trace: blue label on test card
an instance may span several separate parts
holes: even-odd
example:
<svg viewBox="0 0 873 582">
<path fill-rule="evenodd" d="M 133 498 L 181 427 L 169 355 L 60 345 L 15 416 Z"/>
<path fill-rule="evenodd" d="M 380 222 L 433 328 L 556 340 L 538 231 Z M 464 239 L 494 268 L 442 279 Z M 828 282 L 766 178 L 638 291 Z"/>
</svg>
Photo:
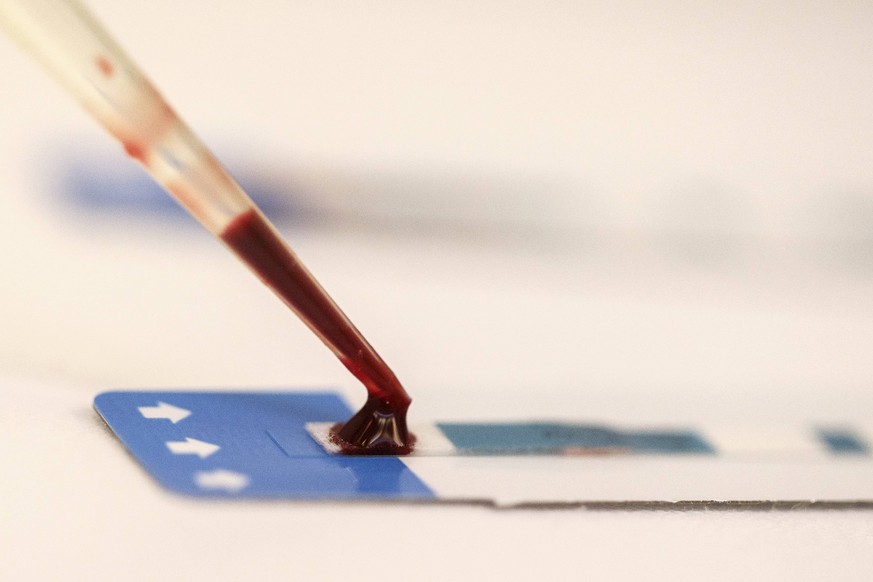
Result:
<svg viewBox="0 0 873 582">
<path fill-rule="evenodd" d="M 307 422 L 342 422 L 354 413 L 335 393 L 275 392 L 106 392 L 95 397 L 95 408 L 126 447 L 153 477 L 171 491 L 199 497 L 236 497 L 322 499 L 433 499 L 436 495 L 400 459 L 391 457 L 350 457 L 329 455 L 314 441 L 305 428 Z"/>
</svg>

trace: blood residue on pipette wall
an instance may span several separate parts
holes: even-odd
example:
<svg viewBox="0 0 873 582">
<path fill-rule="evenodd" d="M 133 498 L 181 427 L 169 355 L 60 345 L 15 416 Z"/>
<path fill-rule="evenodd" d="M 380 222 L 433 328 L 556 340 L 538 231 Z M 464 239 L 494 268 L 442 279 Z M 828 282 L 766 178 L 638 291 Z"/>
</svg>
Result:
<svg viewBox="0 0 873 582">
<path fill-rule="evenodd" d="M 112 77 L 114 73 L 114 68 L 112 64 L 109 59 L 101 55 L 95 58 L 95 63 L 97 67 L 104 76 L 108 78 Z"/>
<path fill-rule="evenodd" d="M 145 151 L 143 147 L 136 142 L 132 141 L 126 141 L 122 144 L 127 155 L 143 164 L 147 163 L 146 162 Z"/>
<path fill-rule="evenodd" d="M 412 441 L 406 426 L 406 415 L 410 399 L 394 374 L 290 250 L 262 216 L 255 209 L 244 212 L 234 218 L 221 235 L 222 240 L 317 333 L 336 354 L 342 362 L 367 388 L 369 397 L 363 408 L 343 425 L 337 427 L 334 436 L 345 452 L 352 454 L 405 454 L 411 451 Z"/>
</svg>

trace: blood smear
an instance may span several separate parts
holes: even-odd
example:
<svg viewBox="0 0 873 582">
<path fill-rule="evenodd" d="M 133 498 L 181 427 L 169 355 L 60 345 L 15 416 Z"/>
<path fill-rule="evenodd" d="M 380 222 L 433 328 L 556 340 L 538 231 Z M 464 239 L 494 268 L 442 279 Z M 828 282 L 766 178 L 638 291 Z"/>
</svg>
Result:
<svg viewBox="0 0 873 582">
<path fill-rule="evenodd" d="M 145 164 L 145 149 L 136 142 L 126 141 L 122 144 L 127 155 L 141 163 Z"/>
<path fill-rule="evenodd" d="M 103 75 L 107 77 L 112 77 L 114 74 L 114 68 L 111 62 L 105 57 L 101 55 L 96 58 L 95 62 L 98 68 Z"/>
</svg>

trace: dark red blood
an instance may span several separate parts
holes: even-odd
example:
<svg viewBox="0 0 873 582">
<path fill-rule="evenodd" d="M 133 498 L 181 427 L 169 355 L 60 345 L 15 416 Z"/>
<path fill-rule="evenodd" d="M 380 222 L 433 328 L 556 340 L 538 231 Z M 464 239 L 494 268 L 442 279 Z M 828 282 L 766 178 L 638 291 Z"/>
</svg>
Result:
<svg viewBox="0 0 873 582">
<path fill-rule="evenodd" d="M 330 431 L 330 440 L 339 446 L 342 453 L 350 455 L 406 455 L 413 451 L 416 440 L 415 435 L 406 431 L 405 416 L 399 416 L 389 409 L 383 407 L 378 400 L 371 397 L 358 413 L 344 424 L 340 423 L 333 426 Z M 404 418 L 402 429 L 407 435 L 403 440 L 399 435 L 401 429 L 398 419 Z"/>
<path fill-rule="evenodd" d="M 101 55 L 96 58 L 96 64 L 98 68 L 104 76 L 108 77 L 112 77 L 114 73 L 114 68 L 111 62 L 105 57 Z"/>
<path fill-rule="evenodd" d="M 234 218 L 221 235 L 222 240 L 322 339 L 341 361 L 366 387 L 369 397 L 363 408 L 335 432 L 335 437 L 346 453 L 353 454 L 406 454 L 411 451 L 413 440 L 407 429 L 406 415 L 411 399 L 391 370 L 261 215 L 256 210 L 249 210 Z"/>
<path fill-rule="evenodd" d="M 145 149 L 137 143 L 129 141 L 123 142 L 123 146 L 126 152 L 131 158 L 135 159 L 144 164 L 145 162 Z"/>
</svg>

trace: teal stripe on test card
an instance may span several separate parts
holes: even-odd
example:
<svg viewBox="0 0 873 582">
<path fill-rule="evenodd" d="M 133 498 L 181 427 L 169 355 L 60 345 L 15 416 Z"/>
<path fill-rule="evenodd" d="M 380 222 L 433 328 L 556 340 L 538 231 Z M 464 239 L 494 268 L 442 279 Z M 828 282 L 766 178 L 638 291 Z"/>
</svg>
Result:
<svg viewBox="0 0 873 582">
<path fill-rule="evenodd" d="M 690 454 L 715 454 L 715 449 L 703 437 L 692 431 L 672 430 L 623 431 L 596 425 L 538 422 L 522 423 L 438 423 L 438 427 L 457 449 L 459 453 L 482 452 L 529 454 L 562 454 L 575 449 L 621 451 L 637 453 L 669 454 L 673 453 Z"/>
</svg>

